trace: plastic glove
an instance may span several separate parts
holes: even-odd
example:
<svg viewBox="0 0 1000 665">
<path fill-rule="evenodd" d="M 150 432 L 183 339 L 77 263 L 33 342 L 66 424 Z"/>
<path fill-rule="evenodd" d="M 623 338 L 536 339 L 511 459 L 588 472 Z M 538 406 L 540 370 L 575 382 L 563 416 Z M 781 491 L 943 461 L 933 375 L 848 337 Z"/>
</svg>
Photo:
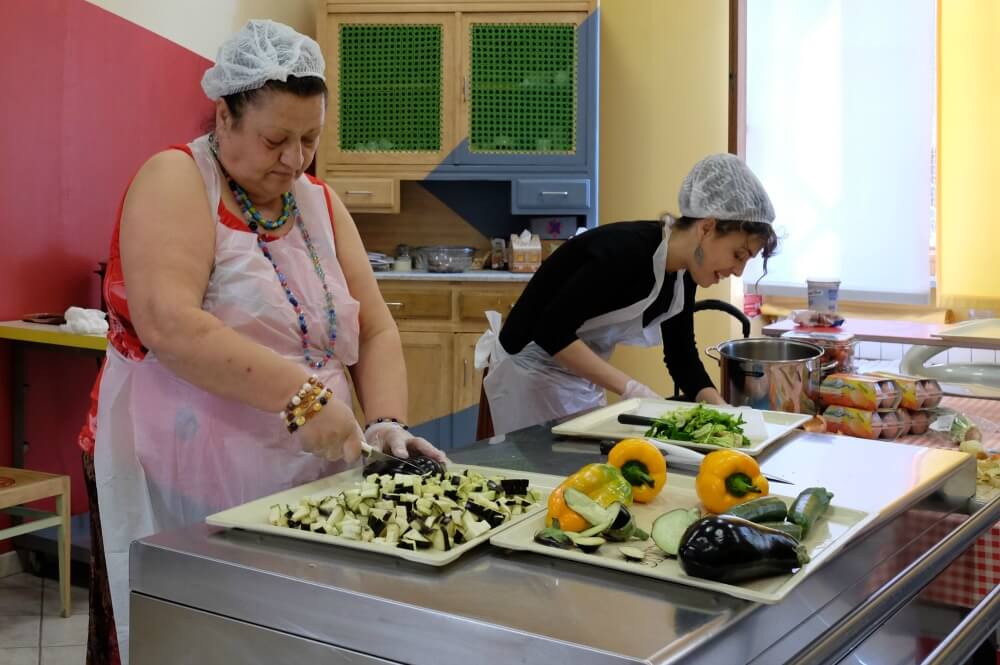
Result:
<svg viewBox="0 0 1000 665">
<path fill-rule="evenodd" d="M 651 388 L 634 379 L 630 379 L 626 384 L 625 388 L 621 395 L 622 399 L 641 398 L 649 398 L 658 399 L 662 397 Z"/>
<path fill-rule="evenodd" d="M 407 459 L 412 454 L 425 456 L 444 464 L 450 463 L 445 453 L 433 446 L 430 442 L 423 438 L 415 436 L 398 424 L 393 422 L 374 423 L 365 430 L 365 439 L 373 448 L 402 459 Z"/>
<path fill-rule="evenodd" d="M 351 408 L 337 399 L 331 399 L 325 407 L 309 420 L 298 430 L 303 450 L 331 461 L 344 459 L 351 464 L 361 456 L 362 431 Z"/>
</svg>

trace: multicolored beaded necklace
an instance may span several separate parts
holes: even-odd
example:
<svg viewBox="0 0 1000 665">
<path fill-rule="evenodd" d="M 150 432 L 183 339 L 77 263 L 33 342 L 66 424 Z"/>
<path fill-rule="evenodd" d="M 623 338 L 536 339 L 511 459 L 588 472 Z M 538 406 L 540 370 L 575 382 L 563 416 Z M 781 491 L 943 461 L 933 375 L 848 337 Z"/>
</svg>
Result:
<svg viewBox="0 0 1000 665">
<path fill-rule="evenodd" d="M 209 138 L 209 146 L 234 197 L 239 204 L 249 227 L 256 235 L 257 243 L 262 253 L 270 262 L 286 295 L 298 318 L 304 358 L 308 366 L 315 369 L 322 369 L 333 356 L 336 339 L 336 314 L 332 296 L 326 282 L 325 274 L 315 247 L 305 226 L 302 222 L 298 207 L 292 192 L 282 194 L 283 208 L 282 216 L 273 221 L 265 220 L 253 205 L 246 192 L 228 173 L 222 164 L 218 154 L 218 145 L 213 133 Z M 321 360 L 313 361 L 310 351 L 310 343 L 308 329 L 303 311 L 298 299 L 290 289 L 286 276 L 279 268 L 269 250 L 261 229 L 274 230 L 283 226 L 289 219 L 293 219 L 302 236 L 312 261 L 314 270 L 323 288 L 329 328 L 329 345 L 324 345 L 324 355 Z"/>
</svg>

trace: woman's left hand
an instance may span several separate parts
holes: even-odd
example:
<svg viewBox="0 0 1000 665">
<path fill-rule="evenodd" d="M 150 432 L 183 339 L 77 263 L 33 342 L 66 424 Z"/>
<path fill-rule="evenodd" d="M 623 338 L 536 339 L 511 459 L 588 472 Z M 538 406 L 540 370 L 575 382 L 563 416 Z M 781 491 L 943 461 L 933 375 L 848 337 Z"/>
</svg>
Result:
<svg viewBox="0 0 1000 665">
<path fill-rule="evenodd" d="M 412 454 L 425 456 L 445 464 L 449 463 L 447 456 L 424 438 L 415 436 L 398 424 L 391 422 L 375 423 L 365 430 L 365 437 L 368 444 L 383 452 L 402 459 L 408 459 Z"/>
</svg>

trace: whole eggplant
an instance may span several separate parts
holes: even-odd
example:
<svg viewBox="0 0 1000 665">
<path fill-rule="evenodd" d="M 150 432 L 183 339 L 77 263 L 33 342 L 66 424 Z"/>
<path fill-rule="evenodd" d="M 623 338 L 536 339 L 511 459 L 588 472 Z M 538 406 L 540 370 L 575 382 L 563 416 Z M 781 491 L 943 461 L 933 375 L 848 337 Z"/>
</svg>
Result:
<svg viewBox="0 0 1000 665">
<path fill-rule="evenodd" d="M 804 546 L 787 534 L 734 516 L 718 515 L 703 518 L 690 526 L 683 534 L 677 556 L 686 574 L 725 583 L 738 583 L 765 577 L 790 573 L 808 562 L 809 558 Z"/>
</svg>

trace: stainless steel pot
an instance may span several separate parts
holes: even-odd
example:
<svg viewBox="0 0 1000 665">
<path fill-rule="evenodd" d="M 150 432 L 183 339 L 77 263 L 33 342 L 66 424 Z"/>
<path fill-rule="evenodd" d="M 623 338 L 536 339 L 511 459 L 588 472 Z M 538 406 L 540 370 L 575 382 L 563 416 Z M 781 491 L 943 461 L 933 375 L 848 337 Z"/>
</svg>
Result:
<svg viewBox="0 0 1000 665">
<path fill-rule="evenodd" d="M 824 369 L 821 360 L 823 349 L 813 344 L 787 339 L 761 337 L 731 340 L 709 348 L 705 352 L 720 364 L 723 397 L 730 405 L 799 413 L 816 413 L 818 406 L 816 401 Z"/>
</svg>

